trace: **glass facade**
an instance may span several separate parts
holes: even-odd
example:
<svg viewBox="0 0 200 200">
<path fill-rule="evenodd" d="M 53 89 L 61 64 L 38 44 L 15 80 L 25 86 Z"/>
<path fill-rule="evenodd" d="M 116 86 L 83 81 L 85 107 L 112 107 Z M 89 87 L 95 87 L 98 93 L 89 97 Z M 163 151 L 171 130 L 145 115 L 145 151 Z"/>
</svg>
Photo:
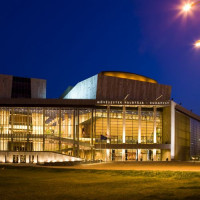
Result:
<svg viewBox="0 0 200 200">
<path fill-rule="evenodd" d="M 199 135 L 200 131 L 200 122 L 194 119 L 190 119 L 190 125 L 191 123 L 190 130 L 191 134 L 190 135 L 190 139 L 191 143 L 190 148 L 190 156 L 193 158 L 191 159 L 195 159 L 199 160 L 200 158 L 200 133 Z"/>
<path fill-rule="evenodd" d="M 131 144 L 137 144 L 138 142 L 138 129 L 139 125 L 138 120 L 138 111 L 136 110 L 127 110 L 126 113 L 126 119 L 125 123 L 126 125 L 125 129 L 126 131 L 126 143 Z"/>
<path fill-rule="evenodd" d="M 144 144 L 162 144 L 162 109 L 158 109 L 143 107 L 141 107 L 141 112 L 138 112 L 138 107 L 122 107 L 107 106 L 109 107 L 95 108 L 73 108 L 51 107 L 0 107 L 0 151 L 39 152 L 56 152 L 89 160 L 93 159 L 98 160 L 111 160 L 115 161 L 126 160 L 161 160 L 161 150 L 157 149 L 142 149 L 138 150 L 136 147 L 123 149 L 125 147 L 118 146 L 110 147 L 107 149 L 102 145 L 120 145 L 127 144 L 131 145 Z M 155 152 L 156 158 L 153 157 L 153 152 Z M 25 158 L 18 158 L 23 160 Z"/>
</svg>

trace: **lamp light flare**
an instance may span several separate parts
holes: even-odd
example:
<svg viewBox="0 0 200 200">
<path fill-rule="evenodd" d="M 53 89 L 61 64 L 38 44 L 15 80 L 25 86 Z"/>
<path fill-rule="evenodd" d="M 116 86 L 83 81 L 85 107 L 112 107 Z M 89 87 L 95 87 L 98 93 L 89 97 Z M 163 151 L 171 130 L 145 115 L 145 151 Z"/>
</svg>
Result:
<svg viewBox="0 0 200 200">
<path fill-rule="evenodd" d="M 189 12 L 190 11 L 192 7 L 192 3 L 188 3 L 184 5 L 183 8 L 184 13 L 185 12 Z"/>
<path fill-rule="evenodd" d="M 194 43 L 195 48 L 200 48 L 200 40 L 199 40 Z"/>
</svg>

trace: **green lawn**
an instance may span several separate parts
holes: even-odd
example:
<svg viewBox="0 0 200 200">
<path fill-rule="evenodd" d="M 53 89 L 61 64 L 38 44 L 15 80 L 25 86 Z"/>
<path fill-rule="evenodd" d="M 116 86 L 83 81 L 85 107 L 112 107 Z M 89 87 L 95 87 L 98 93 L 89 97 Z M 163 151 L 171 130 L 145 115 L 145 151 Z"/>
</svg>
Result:
<svg viewBox="0 0 200 200">
<path fill-rule="evenodd" d="M 94 170 L 81 170 L 40 168 L 30 167 L 6 167 L 4 170 L 0 165 L 0 200 L 11 199 L 23 200 L 30 199 L 59 199 L 57 200 L 64 199 L 108 199 L 113 200 L 122 199 L 126 200 L 127 199 L 152 199 L 150 200 L 159 199 L 200 199 L 200 173 L 196 172 L 170 172 L 140 171 L 116 171 Z"/>
</svg>

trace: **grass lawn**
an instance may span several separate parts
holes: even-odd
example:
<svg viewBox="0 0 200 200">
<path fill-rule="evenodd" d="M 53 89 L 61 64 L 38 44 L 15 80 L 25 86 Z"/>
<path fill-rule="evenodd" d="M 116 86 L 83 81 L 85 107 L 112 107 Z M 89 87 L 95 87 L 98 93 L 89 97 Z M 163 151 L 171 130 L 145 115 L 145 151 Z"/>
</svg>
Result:
<svg viewBox="0 0 200 200">
<path fill-rule="evenodd" d="M 20 199 L 24 200 L 29 199 L 59 199 L 81 199 L 79 200 L 88 199 L 115 199 L 113 200 L 122 199 L 129 199 L 133 200 L 140 199 L 152 199 L 150 200 L 159 199 L 200 199 L 200 172 L 185 172 L 159 171 L 161 172 L 153 171 L 122 171 L 90 170 L 68 169 L 57 169 L 28 167 L 5 167 L 3 170 L 1 165 L 0 168 L 0 200 L 10 199 L 8 200 Z"/>
</svg>

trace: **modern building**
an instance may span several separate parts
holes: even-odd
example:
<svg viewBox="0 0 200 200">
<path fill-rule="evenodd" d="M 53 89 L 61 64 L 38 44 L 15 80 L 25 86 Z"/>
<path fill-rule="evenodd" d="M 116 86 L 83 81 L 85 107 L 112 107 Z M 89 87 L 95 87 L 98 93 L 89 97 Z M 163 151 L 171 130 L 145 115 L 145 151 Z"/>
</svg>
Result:
<svg viewBox="0 0 200 200">
<path fill-rule="evenodd" d="M 188 160 L 200 158 L 200 117 L 171 100 L 171 86 L 160 84 L 156 81 L 150 78 L 132 73 L 120 72 L 102 72 L 78 83 L 73 87 L 68 87 L 59 99 L 46 99 L 46 81 L 39 79 L 32 79 L 22 78 L 4 75 L 0 75 L 0 162 L 24 162 L 28 163 L 85 160 L 122 161 L 153 161 Z"/>
</svg>

